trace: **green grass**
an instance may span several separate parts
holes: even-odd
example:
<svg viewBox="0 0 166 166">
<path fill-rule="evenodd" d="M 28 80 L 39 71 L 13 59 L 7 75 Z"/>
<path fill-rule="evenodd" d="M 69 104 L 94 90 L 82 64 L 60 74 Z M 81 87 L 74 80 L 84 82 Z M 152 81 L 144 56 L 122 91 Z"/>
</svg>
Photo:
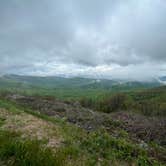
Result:
<svg viewBox="0 0 166 166">
<path fill-rule="evenodd" d="M 55 98 L 57 98 L 63 100 L 77 100 L 81 98 L 84 98 L 88 96 L 88 97 L 96 99 L 97 98 L 102 97 L 106 93 L 111 92 L 111 90 L 99 89 L 98 88 L 96 89 L 88 88 L 90 89 L 78 88 L 50 88 L 32 87 L 28 87 L 22 88 L 23 87 L 14 88 L 16 87 L 1 88 L 0 86 L 0 92 L 3 93 L 17 93 L 26 95 L 31 96 L 51 96 Z"/>
<path fill-rule="evenodd" d="M 75 165 L 79 165 L 79 161 L 81 156 L 85 155 L 87 157 L 81 163 L 85 165 L 95 165 L 99 163 L 106 165 L 109 165 L 109 163 L 121 163 L 122 161 L 128 163 L 134 163 L 139 166 L 157 166 L 161 165 L 156 161 L 148 158 L 146 152 L 142 149 L 123 140 L 119 140 L 111 137 L 105 133 L 102 136 L 100 132 L 91 134 L 86 138 L 84 138 L 80 145 L 70 145 L 57 150 L 58 151 L 54 152 L 49 148 L 44 148 L 40 141 L 34 140 L 22 140 L 21 142 L 19 135 L 16 133 L 12 133 L 8 132 L 0 131 L 0 159 L 5 162 L 6 165 L 17 166 L 58 166 L 69 165 L 70 161 L 72 166 L 75 160 Z"/>
<path fill-rule="evenodd" d="M 7 165 L 16 166 L 60 166 L 67 165 L 66 160 L 68 156 L 77 155 L 72 153 L 74 152 L 68 148 L 63 148 L 54 152 L 49 148 L 43 147 L 42 143 L 40 141 L 36 140 L 20 140 L 20 137 L 15 133 L 0 131 L 0 156 L 1 160 L 6 162 Z"/>
</svg>

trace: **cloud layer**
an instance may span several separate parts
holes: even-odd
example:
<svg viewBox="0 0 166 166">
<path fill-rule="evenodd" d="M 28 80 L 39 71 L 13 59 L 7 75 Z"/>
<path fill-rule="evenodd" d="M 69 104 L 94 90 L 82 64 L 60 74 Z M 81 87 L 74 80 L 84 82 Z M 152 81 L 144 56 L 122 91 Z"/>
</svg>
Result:
<svg viewBox="0 0 166 166">
<path fill-rule="evenodd" d="M 0 2 L 0 73 L 30 74 L 37 75 L 57 75 L 61 74 L 71 76 L 86 76 L 110 78 L 137 79 L 148 79 L 155 76 L 166 74 L 166 49 L 165 45 L 166 41 L 166 0 L 128 0 L 124 1 L 120 0 L 83 0 L 60 0 L 11 0 Z"/>
</svg>

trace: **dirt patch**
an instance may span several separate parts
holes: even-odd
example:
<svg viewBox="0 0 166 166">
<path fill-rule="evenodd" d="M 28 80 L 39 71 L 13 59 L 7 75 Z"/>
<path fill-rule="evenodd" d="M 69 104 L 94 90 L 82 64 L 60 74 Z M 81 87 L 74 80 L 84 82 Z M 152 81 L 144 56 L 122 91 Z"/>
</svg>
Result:
<svg viewBox="0 0 166 166">
<path fill-rule="evenodd" d="M 13 131 L 20 132 L 22 137 L 25 138 L 35 139 L 37 138 L 39 140 L 46 140 L 48 141 L 47 145 L 51 147 L 57 147 L 61 144 L 62 140 L 62 138 L 60 138 L 60 135 L 59 130 L 57 126 L 38 118 L 31 115 L 25 113 L 15 114 L 8 111 L 4 109 L 0 109 L 0 118 L 3 118 L 5 122 L 4 123 L 1 128 L 2 129 L 9 130 Z"/>
</svg>

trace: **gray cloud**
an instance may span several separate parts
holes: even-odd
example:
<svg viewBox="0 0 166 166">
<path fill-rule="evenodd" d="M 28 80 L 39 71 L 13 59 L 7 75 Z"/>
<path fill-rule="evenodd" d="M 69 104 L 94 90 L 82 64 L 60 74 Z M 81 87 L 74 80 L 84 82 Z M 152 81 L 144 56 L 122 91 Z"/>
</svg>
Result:
<svg viewBox="0 0 166 166">
<path fill-rule="evenodd" d="M 47 75 L 61 73 L 72 75 L 68 70 L 72 71 L 74 75 L 86 75 L 86 72 L 97 73 L 103 74 L 107 77 L 115 76 L 127 78 L 129 73 L 141 71 L 146 68 L 151 69 L 143 77 L 154 76 L 164 74 L 159 71 L 165 71 L 166 57 L 166 2 L 163 0 L 129 0 L 125 1 L 119 0 L 115 1 L 111 0 L 90 0 L 71 0 L 67 1 L 63 0 L 60 1 L 56 0 L 11 0 L 9 1 L 0 1 L 0 73 L 42 74 Z M 102 66 L 105 66 L 104 72 Z M 114 67 L 119 65 L 119 68 Z M 69 68 L 65 66 L 70 66 Z"/>
</svg>

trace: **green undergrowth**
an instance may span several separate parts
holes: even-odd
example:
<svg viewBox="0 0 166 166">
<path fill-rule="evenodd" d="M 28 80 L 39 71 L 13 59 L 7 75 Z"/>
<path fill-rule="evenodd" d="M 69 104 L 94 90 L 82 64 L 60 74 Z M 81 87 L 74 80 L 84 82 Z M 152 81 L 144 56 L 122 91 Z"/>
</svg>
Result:
<svg viewBox="0 0 166 166">
<path fill-rule="evenodd" d="M 159 165 L 159 163 L 155 161 L 148 158 L 147 152 L 145 150 L 141 148 L 137 145 L 132 144 L 128 142 L 124 139 L 119 139 L 111 137 L 108 133 L 104 132 L 103 131 L 101 135 L 101 132 L 94 132 L 96 133 L 92 133 L 87 137 L 89 138 L 84 139 L 82 146 L 84 149 L 85 147 L 89 154 L 90 153 L 94 162 L 99 159 L 103 159 L 103 163 L 107 163 L 109 166 L 110 161 L 112 161 L 112 162 L 117 160 L 121 161 L 125 161 L 128 163 L 134 163 L 137 165 L 143 166 L 148 165 Z"/>
<path fill-rule="evenodd" d="M 19 134 L 10 132 L 0 131 L 0 157 L 3 162 L 7 165 L 12 166 L 60 166 L 67 165 L 67 159 L 69 156 L 74 159 L 73 155 L 74 156 L 77 156 L 75 155 L 73 150 L 69 148 L 65 148 L 57 149 L 57 151 L 53 152 L 52 149 L 48 148 L 42 146 L 42 142 L 37 140 L 20 140 Z"/>
<path fill-rule="evenodd" d="M 28 165 L 35 166 L 51 166 L 76 165 L 97 165 L 98 162 L 102 165 L 110 165 L 110 163 L 126 163 L 126 165 L 131 165 L 132 163 L 139 166 L 157 166 L 161 165 L 157 162 L 148 158 L 146 151 L 136 146 L 126 142 L 125 140 L 121 140 L 109 137 L 105 132 L 102 136 L 100 132 L 96 133 L 92 133 L 85 138 L 79 144 L 78 141 L 74 143 L 66 142 L 66 146 L 63 146 L 55 151 L 52 151 L 52 149 L 43 147 L 42 142 L 37 140 L 21 140 L 18 133 L 0 131 L 0 158 L 6 165 L 13 166 L 30 166 Z"/>
<path fill-rule="evenodd" d="M 46 121 L 53 123 L 58 126 L 60 133 L 63 138 L 63 142 L 61 146 L 55 149 L 50 148 L 46 147 L 44 141 L 23 139 L 20 134 L 15 131 L 11 132 L 3 130 L 0 130 L 0 160 L 4 162 L 8 166 L 53 166 L 74 165 L 79 166 L 83 165 L 88 166 L 101 165 L 106 166 L 113 165 L 124 165 L 147 166 L 158 166 L 162 165 L 155 159 L 149 156 L 148 152 L 139 146 L 125 138 L 126 133 L 122 132 L 123 137 L 116 138 L 107 133 L 105 130 L 101 130 L 94 132 L 87 132 L 82 129 L 68 123 L 64 120 L 60 120 L 53 118 L 48 117 L 48 116 L 33 112 L 32 110 L 24 108 L 13 103 L 9 102 L 5 100 L 0 100 L 0 108 L 5 108 L 10 111 L 17 114 L 23 111 L 31 114 Z M 4 121 L 3 119 L 0 119 L 0 124 L 3 125 Z"/>
</svg>

